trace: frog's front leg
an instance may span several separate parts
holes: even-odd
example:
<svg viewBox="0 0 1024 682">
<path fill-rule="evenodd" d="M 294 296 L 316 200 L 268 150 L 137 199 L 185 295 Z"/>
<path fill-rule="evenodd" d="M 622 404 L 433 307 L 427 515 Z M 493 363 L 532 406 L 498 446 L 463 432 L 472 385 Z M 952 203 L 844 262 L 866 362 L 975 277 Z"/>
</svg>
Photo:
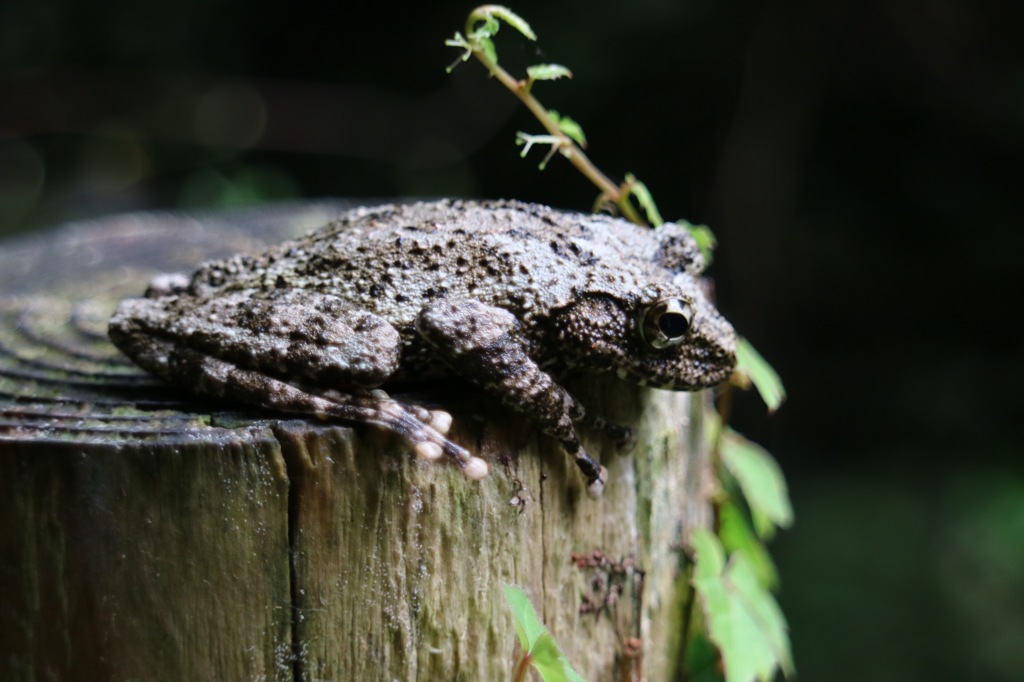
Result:
<svg viewBox="0 0 1024 682">
<path fill-rule="evenodd" d="M 586 478 L 588 493 L 593 497 L 600 497 L 607 479 L 607 470 L 592 459 L 580 444 L 573 422 L 584 420 L 585 409 L 531 359 L 518 332 L 519 323 L 511 313 L 503 309 L 486 305 L 476 300 L 452 300 L 442 299 L 429 304 L 419 314 L 416 321 L 416 330 L 456 373 L 501 398 L 504 403 L 525 414 L 546 433 L 558 438 Z"/>
<path fill-rule="evenodd" d="M 398 366 L 400 343 L 398 332 L 380 317 L 353 307 L 337 297 L 299 290 L 284 290 L 254 297 L 251 291 L 230 292 L 208 300 L 179 296 L 124 300 L 112 318 L 109 331 L 112 341 L 143 368 L 162 379 L 202 393 L 237 400 L 276 410 L 381 427 L 407 438 L 419 456 L 432 460 L 446 454 L 454 458 L 470 478 L 481 478 L 488 472 L 486 463 L 444 437 L 451 419 L 447 415 L 401 404 L 372 389 L 388 378 Z"/>
</svg>

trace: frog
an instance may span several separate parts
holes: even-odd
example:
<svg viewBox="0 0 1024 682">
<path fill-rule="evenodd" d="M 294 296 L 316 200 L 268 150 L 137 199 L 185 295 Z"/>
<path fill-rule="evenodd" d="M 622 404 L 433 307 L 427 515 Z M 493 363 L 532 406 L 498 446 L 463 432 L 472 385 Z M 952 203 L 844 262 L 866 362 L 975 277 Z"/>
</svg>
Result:
<svg viewBox="0 0 1024 682">
<path fill-rule="evenodd" d="M 355 208 L 306 236 L 275 245 L 258 254 L 241 254 L 201 264 L 194 273 L 156 277 L 142 296 L 123 299 L 109 321 L 109 337 L 134 363 L 159 378 L 198 393 L 280 412 L 384 429 L 403 436 L 417 456 L 429 462 L 447 456 L 472 480 L 488 476 L 489 464 L 450 439 L 451 413 L 391 398 L 386 389 L 403 381 L 460 378 L 495 397 L 559 444 L 581 472 L 589 496 L 601 496 L 609 473 L 581 444 L 579 429 L 592 428 L 619 444 L 629 444 L 633 430 L 588 411 L 563 385 L 566 377 L 579 372 L 609 373 L 634 384 L 668 390 L 698 391 L 728 380 L 736 363 L 736 333 L 714 304 L 704 277 L 705 259 L 687 227 L 669 222 L 650 229 L 609 215 L 576 213 L 513 200 L 443 200 Z"/>
</svg>

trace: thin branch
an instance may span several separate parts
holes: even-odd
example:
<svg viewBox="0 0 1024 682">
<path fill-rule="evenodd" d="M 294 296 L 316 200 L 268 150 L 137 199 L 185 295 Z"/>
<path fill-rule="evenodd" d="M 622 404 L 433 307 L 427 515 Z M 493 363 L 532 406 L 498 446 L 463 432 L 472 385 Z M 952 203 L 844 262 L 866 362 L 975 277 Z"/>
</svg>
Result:
<svg viewBox="0 0 1024 682">
<path fill-rule="evenodd" d="M 549 133 L 560 140 L 559 152 L 564 156 L 601 191 L 601 196 L 614 203 L 625 218 L 639 225 L 647 225 L 646 221 L 639 215 L 629 201 L 630 194 L 629 182 L 618 185 L 599 170 L 576 143 L 563 132 L 548 111 L 530 91 L 532 82 L 518 80 L 489 58 L 477 41 L 467 38 L 472 53 L 487 68 L 488 72 L 519 98 Z M 467 37 L 473 34 L 475 23 L 487 20 L 491 15 L 491 6 L 480 6 L 469 15 L 466 26 Z"/>
</svg>

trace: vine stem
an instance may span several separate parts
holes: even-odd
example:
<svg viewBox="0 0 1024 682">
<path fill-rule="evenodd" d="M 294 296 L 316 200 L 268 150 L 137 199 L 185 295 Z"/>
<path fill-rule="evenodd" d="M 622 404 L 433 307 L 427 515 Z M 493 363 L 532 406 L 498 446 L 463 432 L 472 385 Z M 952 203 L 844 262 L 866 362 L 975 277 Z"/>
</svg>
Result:
<svg viewBox="0 0 1024 682">
<path fill-rule="evenodd" d="M 600 171 L 578 145 L 562 131 L 549 114 L 547 110 L 531 92 L 532 81 L 522 81 L 515 78 L 491 59 L 487 55 L 475 42 L 471 41 L 470 48 L 474 56 L 487 68 L 488 72 L 519 98 L 546 130 L 553 136 L 559 139 L 560 153 L 564 156 L 601 191 L 601 199 L 606 198 L 615 204 L 625 218 L 636 224 L 647 225 L 630 203 L 628 183 L 618 185 Z M 467 19 L 466 34 L 471 36 L 476 22 L 485 21 L 491 16 L 491 6 L 482 6 L 473 10 Z"/>
<path fill-rule="evenodd" d="M 528 652 L 524 652 L 517 662 L 512 677 L 513 682 L 525 682 L 527 673 L 530 667 L 531 657 Z"/>
</svg>

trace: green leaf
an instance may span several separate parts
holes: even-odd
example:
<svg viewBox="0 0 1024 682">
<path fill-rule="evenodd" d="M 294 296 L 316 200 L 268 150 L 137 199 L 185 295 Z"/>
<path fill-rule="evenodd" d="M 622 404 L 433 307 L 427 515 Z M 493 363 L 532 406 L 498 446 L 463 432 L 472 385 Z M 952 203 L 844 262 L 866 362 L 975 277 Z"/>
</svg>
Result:
<svg viewBox="0 0 1024 682">
<path fill-rule="evenodd" d="M 754 533 L 742 509 L 731 501 L 726 500 L 718 506 L 719 536 L 727 553 L 743 552 L 749 560 L 758 577 L 760 584 L 768 589 L 775 589 L 778 585 L 778 572 L 765 546 Z"/>
<path fill-rule="evenodd" d="M 697 529 L 693 535 L 691 543 L 696 555 L 696 559 L 693 579 L 695 583 L 720 576 L 725 567 L 725 556 L 724 549 L 718 539 L 711 533 L 704 529 Z"/>
<path fill-rule="evenodd" d="M 539 673 L 544 682 L 585 682 L 581 676 L 574 670 L 551 634 L 546 633 L 539 638 L 530 652 L 531 664 Z"/>
<path fill-rule="evenodd" d="M 719 653 L 716 647 L 700 632 L 696 632 L 692 635 L 685 654 L 685 664 L 688 678 L 692 682 L 723 682 L 724 678 L 718 668 Z"/>
<path fill-rule="evenodd" d="M 756 679 L 769 680 L 778 666 L 787 676 L 793 672 L 786 622 L 773 597 L 759 582 L 743 552 L 731 555 L 727 566 L 724 562 L 724 550 L 716 537 L 707 529 L 697 529 L 692 540 L 696 555 L 693 583 L 700 600 L 709 636 L 721 653 L 727 682 L 749 682 Z"/>
<path fill-rule="evenodd" d="M 525 593 L 520 588 L 510 585 L 504 585 L 505 596 L 513 612 L 517 632 L 523 650 L 528 652 L 532 650 L 536 642 L 543 634 L 547 633 L 547 628 L 541 623 L 531 602 Z"/>
<path fill-rule="evenodd" d="M 794 670 L 786 620 L 774 597 L 759 581 L 747 557 L 741 552 L 730 557 L 730 563 L 725 576 L 727 585 L 742 604 L 743 610 L 753 616 L 759 631 L 765 638 L 771 650 L 773 659 L 788 677 Z"/>
<path fill-rule="evenodd" d="M 785 390 L 778 374 L 744 337 L 739 337 L 737 341 L 736 355 L 737 359 L 736 371 L 741 375 L 747 378 L 755 387 L 771 413 L 780 407 L 786 396 Z"/>
<path fill-rule="evenodd" d="M 585 135 L 580 125 L 568 116 L 562 116 L 555 110 L 549 110 L 548 113 L 558 126 L 563 133 L 582 147 L 586 149 L 587 143 Z"/>
<path fill-rule="evenodd" d="M 536 668 L 545 682 L 585 682 L 581 676 L 574 670 L 555 640 L 545 626 L 541 623 L 531 602 L 525 593 L 520 588 L 510 585 L 504 585 L 505 596 L 514 614 L 516 631 L 522 648 L 530 656 L 530 664 Z"/>
<path fill-rule="evenodd" d="M 534 80 L 555 80 L 563 77 L 572 78 L 572 73 L 568 68 L 557 64 L 538 64 L 527 68 L 528 77 Z"/>
<path fill-rule="evenodd" d="M 468 30 L 467 37 L 472 46 L 472 49 L 481 51 L 491 66 L 496 65 L 498 61 L 496 50 L 492 37 L 499 31 L 500 25 L 497 19 L 488 12 L 478 15 L 471 15 L 472 30 Z"/>
<path fill-rule="evenodd" d="M 564 679 L 564 669 L 561 663 L 559 647 L 550 633 L 545 633 L 539 637 L 530 650 L 531 664 L 538 671 L 545 682 L 551 682 Z"/>
<path fill-rule="evenodd" d="M 500 25 L 496 18 L 490 13 L 487 13 L 474 18 L 474 21 L 479 20 L 480 23 L 474 26 L 472 31 L 468 33 L 469 39 L 475 41 L 487 39 L 495 35 L 500 30 Z"/>
<path fill-rule="evenodd" d="M 766 450 L 731 430 L 722 432 L 720 453 L 723 464 L 738 482 L 751 513 L 755 529 L 760 537 L 770 537 L 775 526 L 787 527 L 792 524 L 793 514 L 784 477 L 778 464 Z"/>
<path fill-rule="evenodd" d="M 531 41 L 536 41 L 536 36 L 527 22 L 505 6 L 490 5 L 488 8 L 489 15 L 499 18 L 514 28 Z"/>
<path fill-rule="evenodd" d="M 664 221 L 647 186 L 630 173 L 626 173 L 626 182 L 630 189 L 630 193 L 636 198 L 646 217 L 651 226 L 655 227 L 662 224 Z"/>
</svg>

